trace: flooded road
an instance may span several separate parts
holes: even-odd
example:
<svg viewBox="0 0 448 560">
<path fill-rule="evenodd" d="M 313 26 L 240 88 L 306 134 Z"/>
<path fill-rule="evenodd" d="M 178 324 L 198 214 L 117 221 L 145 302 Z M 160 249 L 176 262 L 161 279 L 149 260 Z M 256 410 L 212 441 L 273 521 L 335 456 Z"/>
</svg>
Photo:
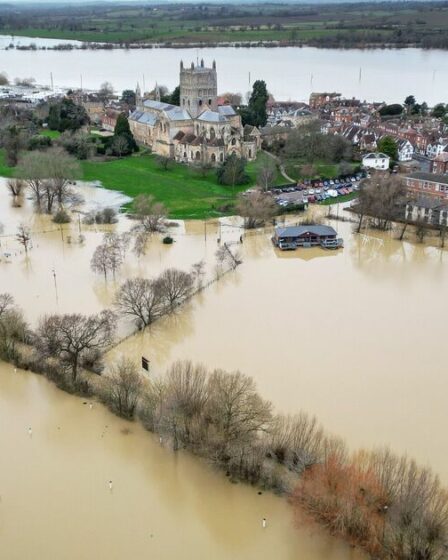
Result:
<svg viewBox="0 0 448 560">
<path fill-rule="evenodd" d="M 159 560 L 182 558 L 186 560 L 257 560 L 261 558 L 324 560 L 361 560 L 360 556 L 335 539 L 327 538 L 317 529 L 295 529 L 292 512 L 285 500 L 269 494 L 258 495 L 255 489 L 242 485 L 234 485 L 197 459 L 182 453 L 176 454 L 160 446 L 152 436 L 137 426 L 118 419 L 97 404 L 91 409 L 82 399 L 62 393 L 40 376 L 23 372 L 14 373 L 13 368 L 0 362 L 0 541 L 1 557 L 10 560 L 80 560 L 108 559 L 113 560 L 153 558 Z M 268 527 L 264 530 L 260 524 L 263 517 L 268 518 Z M 113 489 L 109 490 L 109 480 L 113 481 Z M 32 426 L 32 437 L 27 433 Z"/>
</svg>

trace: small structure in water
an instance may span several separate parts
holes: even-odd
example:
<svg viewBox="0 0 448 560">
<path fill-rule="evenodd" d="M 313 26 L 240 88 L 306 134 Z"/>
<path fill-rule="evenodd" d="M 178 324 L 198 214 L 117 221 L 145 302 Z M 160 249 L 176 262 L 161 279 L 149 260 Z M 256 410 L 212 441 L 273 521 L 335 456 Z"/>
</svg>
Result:
<svg viewBox="0 0 448 560">
<path fill-rule="evenodd" d="M 343 246 L 343 240 L 337 237 L 337 233 L 331 226 L 321 225 L 298 225 L 300 226 L 277 227 L 272 238 L 273 244 L 281 250 L 294 250 L 300 247 L 306 247 L 304 248 L 319 246 L 326 249 L 336 249 Z"/>
</svg>

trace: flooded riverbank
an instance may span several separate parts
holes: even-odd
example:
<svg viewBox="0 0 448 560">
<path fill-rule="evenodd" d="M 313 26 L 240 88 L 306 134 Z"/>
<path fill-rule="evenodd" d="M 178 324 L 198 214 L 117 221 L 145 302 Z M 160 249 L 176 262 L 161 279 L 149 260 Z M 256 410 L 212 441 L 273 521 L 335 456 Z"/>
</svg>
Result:
<svg viewBox="0 0 448 560">
<path fill-rule="evenodd" d="M 28 77 L 31 69 L 37 83 L 50 85 L 52 73 L 54 85 L 60 87 L 79 87 L 82 74 L 82 87 L 97 90 L 104 81 L 112 83 L 117 92 L 134 88 L 137 82 L 151 90 L 156 83 L 165 85 L 172 90 L 178 83 L 178 71 L 181 58 L 188 64 L 199 56 L 206 61 L 216 60 L 219 92 L 232 91 L 244 94 L 252 88 L 248 80 L 262 79 L 266 81 L 269 91 L 280 101 L 296 100 L 308 102 L 310 93 L 314 91 L 337 91 L 347 98 L 354 97 L 373 101 L 400 102 L 411 92 L 420 102 L 426 101 L 430 106 L 442 101 L 441 92 L 446 91 L 448 86 L 448 58 L 444 50 L 426 50 L 414 48 L 398 49 L 332 49 L 308 47 L 255 48 L 198 48 L 173 49 L 163 48 L 144 50 L 116 49 L 112 50 L 34 51 L 22 51 L 15 49 L 3 51 L 0 71 L 6 72 L 11 80 L 17 77 Z M 6 42 L 11 39 L 7 37 L 2 40 Z M 399 71 L 400 79 L 395 79 Z"/>
<path fill-rule="evenodd" d="M 15 373 L 12 367 L 0 363 L 0 503 L 0 540 L 2 550 L 9 560 L 32 558 L 75 560 L 142 558 L 149 554 L 159 560 L 171 560 L 175 558 L 253 560 L 266 557 L 291 560 L 302 557 L 314 560 L 342 560 L 363 558 L 339 541 L 326 537 L 318 529 L 296 529 L 291 510 L 285 500 L 243 485 L 233 485 L 202 462 L 183 453 L 175 453 L 160 446 L 153 437 L 136 425 L 118 419 L 97 404 L 91 409 L 82 399 L 62 393 L 40 376 L 24 372 Z M 263 517 L 268 517 L 268 527 L 264 530 L 260 524 Z M 113 480 L 113 490 L 109 490 L 109 480 Z M 27 433 L 32 426 L 32 437 Z"/>
</svg>

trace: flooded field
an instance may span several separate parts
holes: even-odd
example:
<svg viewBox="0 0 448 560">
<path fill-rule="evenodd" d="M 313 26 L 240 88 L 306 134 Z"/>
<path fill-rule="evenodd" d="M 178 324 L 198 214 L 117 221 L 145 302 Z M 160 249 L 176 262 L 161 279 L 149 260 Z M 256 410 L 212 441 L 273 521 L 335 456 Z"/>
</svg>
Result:
<svg viewBox="0 0 448 560">
<path fill-rule="evenodd" d="M 448 418 L 445 395 L 448 388 L 445 363 L 445 319 L 447 312 L 448 253 L 438 248 L 435 238 L 417 245 L 412 238 L 399 243 L 394 232 L 352 235 L 350 223 L 331 222 L 345 241 L 345 249 L 335 252 L 313 249 L 281 254 L 272 247 L 269 231 L 245 235 L 241 246 L 236 222 L 226 218 L 221 224 L 197 222 L 182 224 L 172 230 L 177 243 L 167 247 L 154 237 L 146 255 L 139 260 L 131 252 L 115 281 L 106 281 L 90 271 L 89 260 L 103 233 L 98 228 L 80 225 L 85 241 L 78 244 L 79 226 L 76 220 L 62 231 L 44 216 L 35 216 L 29 203 L 15 209 L 3 191 L 0 201 L 0 221 L 5 226 L 1 240 L 0 291 L 13 294 L 32 324 L 45 312 L 93 312 L 110 305 L 117 285 L 128 276 L 154 276 L 169 265 L 185 269 L 203 258 L 208 264 L 208 278 L 212 278 L 218 236 L 235 244 L 244 261 L 240 267 L 196 296 L 175 314 L 161 320 L 145 332 L 127 339 L 108 354 L 109 362 L 121 355 L 150 358 L 151 375 L 161 375 L 176 359 L 188 359 L 228 370 L 238 369 L 255 378 L 260 392 L 282 412 L 306 411 L 316 415 L 328 430 L 344 437 L 352 448 L 387 444 L 433 467 L 448 484 L 448 446 L 445 431 Z M 291 511 L 284 501 L 241 485 L 233 486 L 197 459 L 167 451 L 139 428 L 122 422 L 97 406 L 92 410 L 79 399 L 62 393 L 36 375 L 13 372 L 10 366 L 0 365 L 0 539 L 13 560 L 30 557 L 31 551 L 46 550 L 47 559 L 105 557 L 110 558 L 141 557 L 151 551 L 156 558 L 268 558 L 347 559 L 352 553 L 338 542 L 306 529 L 295 532 Z M 27 258 L 13 237 L 19 222 L 29 223 L 33 230 L 33 248 Z M 264 534 L 259 527 L 264 512 L 272 521 Z M 130 229 L 129 219 L 121 218 L 117 230 Z M 66 549 L 67 542 L 78 541 L 78 550 Z M 115 481 L 112 494 L 106 485 L 109 479 Z M 50 505 L 42 517 L 42 504 Z M 32 439 L 26 432 L 33 425 Z"/>
<path fill-rule="evenodd" d="M 318 529 L 295 529 L 292 512 L 286 501 L 270 494 L 258 495 L 256 490 L 242 485 L 233 485 L 198 460 L 182 453 L 174 454 L 137 426 L 118 419 L 95 403 L 93 410 L 80 399 L 61 392 L 41 377 L 23 372 L 14 373 L 13 368 L 0 362 L 0 557 L 10 560 L 38 559 L 55 560 L 146 558 L 169 560 L 180 558 L 195 560 L 254 560 L 267 557 L 289 560 L 304 558 L 315 560 L 360 560 L 360 556 L 338 541 L 324 536 Z M 262 517 L 268 517 L 268 528 L 261 529 Z M 113 484 L 112 492 L 109 488 L 110 479 Z"/>
</svg>

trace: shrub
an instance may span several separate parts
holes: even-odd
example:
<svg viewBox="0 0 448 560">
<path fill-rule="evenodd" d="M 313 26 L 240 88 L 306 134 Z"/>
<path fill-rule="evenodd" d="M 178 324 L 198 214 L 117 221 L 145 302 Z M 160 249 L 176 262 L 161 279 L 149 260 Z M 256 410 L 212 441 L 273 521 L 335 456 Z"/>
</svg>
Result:
<svg viewBox="0 0 448 560">
<path fill-rule="evenodd" d="M 69 223 L 71 222 L 71 218 L 67 211 L 63 209 L 59 209 L 53 216 L 52 221 L 57 224 L 62 224 Z"/>
</svg>

